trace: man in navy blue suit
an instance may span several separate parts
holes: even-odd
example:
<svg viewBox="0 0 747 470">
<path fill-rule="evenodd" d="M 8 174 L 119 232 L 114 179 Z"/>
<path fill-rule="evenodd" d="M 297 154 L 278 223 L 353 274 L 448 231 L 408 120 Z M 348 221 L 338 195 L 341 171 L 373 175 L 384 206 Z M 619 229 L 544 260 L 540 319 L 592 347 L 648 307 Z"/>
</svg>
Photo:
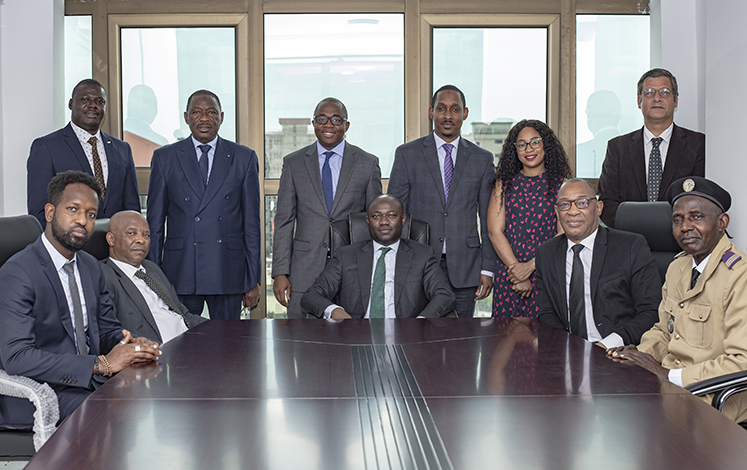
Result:
<svg viewBox="0 0 747 470">
<path fill-rule="evenodd" d="M 71 111 L 71 122 L 64 128 L 35 140 L 32 144 L 27 162 L 27 201 L 28 213 L 37 217 L 43 228 L 46 224 L 44 209 L 47 202 L 47 187 L 50 181 L 56 174 L 69 170 L 81 171 L 94 176 L 103 188 L 103 196 L 100 202 L 97 218 L 108 218 L 122 210 L 131 210 L 140 211 L 137 180 L 131 149 L 127 143 L 100 131 L 100 126 L 106 114 L 106 92 L 100 83 L 92 79 L 87 79 L 78 83 L 74 89 L 68 106 Z"/>
<path fill-rule="evenodd" d="M 254 307 L 259 299 L 259 282 L 261 277 L 260 248 L 261 238 L 258 160 L 253 150 L 217 136 L 224 117 L 219 99 L 213 92 L 199 89 L 189 97 L 184 118 L 191 130 L 191 137 L 155 150 L 151 163 L 147 217 L 151 232 L 151 248 L 148 257 L 160 266 L 175 288 L 180 300 L 191 313 L 200 314 L 206 301 L 211 319 L 239 319 L 242 301 L 245 306 Z"/>
</svg>

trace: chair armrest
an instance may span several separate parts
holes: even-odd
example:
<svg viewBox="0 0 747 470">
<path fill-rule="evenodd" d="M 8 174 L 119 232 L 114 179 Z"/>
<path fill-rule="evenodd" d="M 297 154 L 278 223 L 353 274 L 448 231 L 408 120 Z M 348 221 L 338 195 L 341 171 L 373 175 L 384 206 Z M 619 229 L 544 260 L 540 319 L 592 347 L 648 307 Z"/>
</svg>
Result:
<svg viewBox="0 0 747 470">
<path fill-rule="evenodd" d="M 59 419 L 59 407 L 57 396 L 48 384 L 42 384 L 26 377 L 9 375 L 5 371 L 0 369 L 0 394 L 13 397 L 28 399 L 35 406 L 33 432 L 34 447 L 38 451 L 54 432 L 56 428 L 56 424 Z"/>
<path fill-rule="evenodd" d="M 685 387 L 685 389 L 697 396 L 701 396 L 713 393 L 715 394 L 711 405 L 722 412 L 724 402 L 732 395 L 739 392 L 747 390 L 747 370 L 738 372 L 704 380 Z"/>
</svg>

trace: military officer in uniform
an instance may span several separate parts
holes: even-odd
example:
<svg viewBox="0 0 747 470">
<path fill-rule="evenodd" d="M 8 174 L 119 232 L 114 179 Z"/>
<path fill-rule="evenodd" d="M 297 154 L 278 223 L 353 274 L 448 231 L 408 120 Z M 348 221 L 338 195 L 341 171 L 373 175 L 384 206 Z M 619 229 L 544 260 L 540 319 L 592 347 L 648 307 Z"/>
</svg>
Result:
<svg viewBox="0 0 747 470">
<path fill-rule="evenodd" d="M 638 347 L 615 348 L 608 350 L 608 355 L 635 363 L 680 386 L 685 386 L 707 379 L 747 369 L 747 258 L 746 254 L 733 244 L 726 233 L 729 222 L 728 210 L 731 204 L 730 194 L 713 181 L 693 176 L 677 180 L 667 189 L 667 198 L 673 208 L 672 223 L 673 235 L 685 252 L 678 254 L 668 269 L 659 308 L 659 319 L 652 329 L 644 333 Z M 724 404 L 724 414 L 737 422 L 747 421 L 747 391 L 733 396 Z M 702 397 L 710 404 L 712 395 Z"/>
</svg>

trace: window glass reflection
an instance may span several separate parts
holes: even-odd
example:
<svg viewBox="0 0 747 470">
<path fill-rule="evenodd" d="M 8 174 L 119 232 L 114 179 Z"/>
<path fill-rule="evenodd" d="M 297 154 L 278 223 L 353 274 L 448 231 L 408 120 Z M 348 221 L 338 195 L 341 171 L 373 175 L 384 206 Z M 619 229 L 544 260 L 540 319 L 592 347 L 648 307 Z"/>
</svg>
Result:
<svg viewBox="0 0 747 470">
<path fill-rule="evenodd" d="M 71 113 L 67 106 L 73 87 L 83 79 L 92 78 L 92 62 L 91 15 L 83 16 L 66 16 L 64 22 L 65 26 L 64 43 L 64 85 L 65 101 L 58 105 L 64 107 L 65 124 L 70 121 Z"/>
<path fill-rule="evenodd" d="M 286 308 L 279 304 L 273 293 L 273 283 L 271 275 L 274 233 L 274 221 L 276 210 L 277 200 L 277 196 L 265 196 L 265 283 L 264 281 L 266 300 L 266 310 L 268 318 L 278 318 L 286 316 Z"/>
</svg>

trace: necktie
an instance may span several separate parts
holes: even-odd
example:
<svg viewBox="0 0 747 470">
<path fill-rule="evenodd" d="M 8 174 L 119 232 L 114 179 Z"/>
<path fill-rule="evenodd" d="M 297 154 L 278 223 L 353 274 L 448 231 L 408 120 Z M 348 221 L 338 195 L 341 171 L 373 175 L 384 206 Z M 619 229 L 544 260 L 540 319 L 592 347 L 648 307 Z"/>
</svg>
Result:
<svg viewBox="0 0 747 470">
<path fill-rule="evenodd" d="M 392 249 L 387 247 L 383 247 L 379 250 L 383 253 L 378 258 L 374 273 L 371 291 L 371 298 L 369 318 L 385 318 L 385 299 L 384 290 L 386 278 L 386 273 L 385 256 Z"/>
<path fill-rule="evenodd" d="M 329 163 L 330 159 L 334 154 L 331 150 L 322 154 L 326 157 L 323 165 L 321 174 L 322 178 L 322 182 L 323 190 L 327 207 L 330 214 L 331 212 L 334 198 L 333 189 L 332 175 L 331 170 Z"/>
<path fill-rule="evenodd" d="M 208 182 L 209 162 L 208 153 L 212 146 L 204 144 L 199 146 L 203 154 L 199 158 L 198 162 L 203 178 L 203 182 L 207 187 Z"/>
<path fill-rule="evenodd" d="M 690 288 L 691 290 L 694 288 L 701 273 L 696 269 L 698 268 L 693 268 Z"/>
<path fill-rule="evenodd" d="M 104 179 L 102 166 L 97 147 L 97 139 L 94 135 L 94 137 L 89 138 L 88 143 L 92 145 L 92 155 L 94 174 L 102 189 L 102 199 L 105 197 L 106 187 Z"/>
<path fill-rule="evenodd" d="M 75 321 L 75 331 L 78 353 L 82 355 L 88 354 L 89 349 L 86 342 L 85 330 L 80 296 L 74 272 L 74 266 L 72 262 L 63 265 L 63 269 L 68 273 L 68 282 L 73 302 L 74 317 Z"/>
<path fill-rule="evenodd" d="M 584 290 L 584 271 L 583 264 L 580 258 L 580 251 L 584 248 L 582 244 L 577 244 L 572 247 L 574 253 L 569 292 L 569 308 L 571 333 L 583 338 L 587 338 Z"/>
<path fill-rule="evenodd" d="M 659 146 L 663 139 L 660 137 L 656 137 L 651 140 L 652 144 L 652 150 L 650 154 L 649 162 L 648 185 L 648 201 L 651 202 L 658 200 L 660 186 L 662 175 L 662 164 L 660 150 Z"/>
<path fill-rule="evenodd" d="M 453 164 L 452 157 L 451 153 L 454 145 L 446 143 L 443 147 L 445 151 L 444 170 L 444 187 L 445 201 L 448 201 L 449 192 L 453 174 Z"/>
<path fill-rule="evenodd" d="M 140 279 L 144 281 L 147 286 L 162 300 L 165 302 L 169 309 L 177 313 L 181 313 L 179 309 L 174 302 L 170 297 L 161 287 L 158 283 L 157 283 L 141 269 L 136 271 L 135 276 Z"/>
</svg>

